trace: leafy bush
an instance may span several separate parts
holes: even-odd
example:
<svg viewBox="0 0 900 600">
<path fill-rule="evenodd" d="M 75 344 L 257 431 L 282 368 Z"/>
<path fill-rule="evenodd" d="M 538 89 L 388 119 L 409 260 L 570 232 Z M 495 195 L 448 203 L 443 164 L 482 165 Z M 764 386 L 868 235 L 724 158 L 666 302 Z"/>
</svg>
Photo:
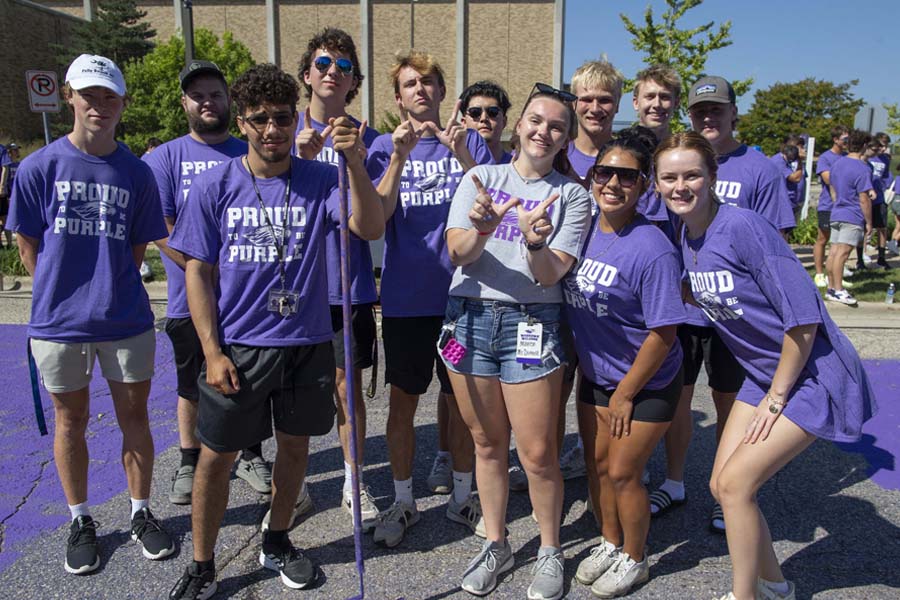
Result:
<svg viewBox="0 0 900 600">
<path fill-rule="evenodd" d="M 817 221 L 817 214 L 814 207 L 810 207 L 807 217 L 799 222 L 790 235 L 789 241 L 793 244 L 806 245 L 812 245 L 816 242 L 818 228 Z"/>
<path fill-rule="evenodd" d="M 28 273 L 20 259 L 18 249 L 14 247 L 4 247 L 0 249 L 0 273 L 6 276 L 28 276 Z"/>
</svg>

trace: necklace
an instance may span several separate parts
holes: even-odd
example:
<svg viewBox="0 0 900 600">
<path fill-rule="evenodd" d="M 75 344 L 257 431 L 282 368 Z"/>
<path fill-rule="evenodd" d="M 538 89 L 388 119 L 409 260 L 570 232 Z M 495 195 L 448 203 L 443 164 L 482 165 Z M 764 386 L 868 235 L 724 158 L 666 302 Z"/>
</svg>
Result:
<svg viewBox="0 0 900 600">
<path fill-rule="evenodd" d="M 512 170 L 523 184 L 528 185 L 539 182 L 545 179 L 548 175 L 544 175 L 536 178 L 527 178 L 519 173 L 515 163 L 511 161 L 510 166 Z"/>
<path fill-rule="evenodd" d="M 614 234 L 612 241 L 600 252 L 591 258 L 598 258 L 606 254 L 616 242 L 620 239 L 627 229 L 632 223 L 634 219 L 634 214 L 619 230 L 613 229 L 612 233 Z M 595 238 L 598 232 L 602 233 L 599 219 L 594 234 Z"/>
<path fill-rule="evenodd" d="M 243 160 L 249 172 L 256 197 L 261 211 L 272 238 L 272 243 L 276 251 L 279 261 L 279 273 L 282 290 L 286 289 L 285 260 L 285 255 L 288 244 L 289 230 L 289 220 L 291 177 L 291 164 L 289 164 L 285 186 L 282 217 L 282 229 L 280 237 L 267 211 L 257 184 L 255 175 L 249 163 L 249 158 L 246 154 Z"/>
</svg>

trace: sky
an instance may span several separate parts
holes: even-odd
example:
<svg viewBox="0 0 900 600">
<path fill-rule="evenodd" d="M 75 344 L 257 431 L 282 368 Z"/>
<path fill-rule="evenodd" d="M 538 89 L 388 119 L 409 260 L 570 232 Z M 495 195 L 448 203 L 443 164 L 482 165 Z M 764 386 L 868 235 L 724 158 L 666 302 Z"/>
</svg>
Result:
<svg viewBox="0 0 900 600">
<path fill-rule="evenodd" d="M 874 130 L 883 130 L 886 125 L 886 115 L 881 103 L 900 103 L 900 0 L 869 0 L 862 2 L 847 0 L 707 0 L 690 11 L 678 22 L 680 28 L 695 27 L 710 21 L 720 24 L 730 20 L 732 45 L 709 54 L 706 72 L 730 79 L 755 78 L 750 92 L 738 99 L 739 112 L 747 112 L 752 105 L 754 92 L 780 82 L 796 82 L 808 77 L 842 83 L 858 78 L 859 83 L 851 89 L 856 96 L 876 107 Z M 566 0 L 564 76 L 566 82 L 581 63 L 604 54 L 625 75 L 631 77 L 644 66 L 642 55 L 631 46 L 631 37 L 618 16 L 623 12 L 635 23 L 642 24 L 647 5 L 653 7 L 654 21 L 659 22 L 667 7 L 663 0 Z M 633 120 L 634 114 L 629 97 L 622 100 L 617 120 Z"/>
</svg>

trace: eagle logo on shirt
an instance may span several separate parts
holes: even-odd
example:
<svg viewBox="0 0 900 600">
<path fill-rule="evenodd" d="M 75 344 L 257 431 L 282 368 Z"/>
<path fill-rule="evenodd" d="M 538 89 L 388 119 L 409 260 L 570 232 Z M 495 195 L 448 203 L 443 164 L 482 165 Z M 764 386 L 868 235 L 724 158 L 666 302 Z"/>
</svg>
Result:
<svg viewBox="0 0 900 600">
<path fill-rule="evenodd" d="M 115 202 L 99 200 L 97 201 L 88 201 L 81 204 L 71 205 L 67 209 L 74 212 L 82 219 L 95 221 L 100 219 L 102 214 L 111 216 L 116 214 Z M 101 205 L 105 208 L 101 211 Z"/>
<path fill-rule="evenodd" d="M 244 237 L 247 241 L 256 246 L 274 246 L 279 243 L 284 239 L 284 228 L 280 225 L 274 225 L 274 227 L 262 226 L 254 228 L 245 233 Z M 275 237 L 272 234 L 272 229 L 274 229 Z"/>
<path fill-rule="evenodd" d="M 579 291 L 582 293 L 588 294 L 593 293 L 596 289 L 596 285 L 589 278 L 584 275 L 579 275 L 575 277 L 575 282 Z"/>
<path fill-rule="evenodd" d="M 442 172 L 437 172 L 415 182 L 415 186 L 420 190 L 424 192 L 435 190 L 444 186 L 447 180 L 447 174 Z"/>
</svg>

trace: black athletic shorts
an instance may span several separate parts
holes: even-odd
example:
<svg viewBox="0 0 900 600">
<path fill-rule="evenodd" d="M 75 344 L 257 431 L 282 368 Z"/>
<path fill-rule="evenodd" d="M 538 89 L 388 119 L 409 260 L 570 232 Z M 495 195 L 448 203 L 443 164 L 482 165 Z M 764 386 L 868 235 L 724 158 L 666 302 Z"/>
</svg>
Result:
<svg viewBox="0 0 900 600">
<path fill-rule="evenodd" d="M 567 362 L 564 365 L 564 372 L 563 370 L 564 382 L 570 383 L 574 381 L 577 373 L 579 361 L 577 354 L 574 335 L 566 317 L 566 310 L 562 310 L 561 315 L 559 331 L 560 342 Z"/>
<path fill-rule="evenodd" d="M 683 368 L 681 368 L 671 382 L 664 388 L 657 390 L 642 389 L 634 398 L 632 420 L 646 422 L 671 422 L 680 397 L 683 384 Z M 616 389 L 607 389 L 602 387 L 582 376 L 580 382 L 578 396 L 579 401 L 596 406 L 609 407 L 610 399 Z"/>
<path fill-rule="evenodd" d="M 710 387 L 714 390 L 725 393 L 738 393 L 743 383 L 745 374 L 743 369 L 721 339 L 713 327 L 703 327 L 687 324 L 678 326 L 677 334 L 684 354 L 684 385 L 695 385 L 701 366 L 705 365 Z"/>
<path fill-rule="evenodd" d="M 817 211 L 817 223 L 819 229 L 830 234 L 830 221 L 831 211 Z"/>
<path fill-rule="evenodd" d="M 426 392 L 432 380 L 432 373 L 436 369 L 441 391 L 446 394 L 454 394 L 452 389 L 443 360 L 438 357 L 436 345 L 444 319 L 444 316 L 425 316 L 423 317 L 382 317 L 382 328 L 385 358 L 385 382 L 398 387 L 407 394 L 420 395 Z"/>
<path fill-rule="evenodd" d="M 887 205 L 883 203 L 876 205 L 872 205 L 872 224 L 873 228 L 887 228 Z"/>
<path fill-rule="evenodd" d="M 351 346 L 353 366 L 357 369 L 368 369 L 374 364 L 373 356 L 376 351 L 376 325 L 374 313 L 374 304 L 361 304 L 351 306 Z M 335 363 L 337 368 L 343 369 L 345 365 L 344 348 L 343 315 L 342 306 L 330 305 L 332 328 L 335 335 L 333 342 Z"/>
<path fill-rule="evenodd" d="M 199 381 L 200 396 L 198 416 L 198 434 L 203 443 L 217 452 L 232 452 L 247 448 L 272 436 L 273 421 L 275 430 L 291 435 L 300 436 L 325 435 L 333 428 L 335 409 L 333 397 L 335 381 L 335 370 L 332 346 L 330 342 L 313 345 L 288 347 L 254 347 L 239 345 L 224 346 L 222 351 L 231 359 L 238 371 L 240 388 L 236 394 L 225 396 L 206 384 L 206 364 L 202 369 Z"/>
<path fill-rule="evenodd" d="M 165 332 L 171 340 L 176 368 L 177 388 L 178 396 L 194 402 L 199 400 L 198 380 L 205 358 L 203 353 L 202 346 L 190 317 L 184 318 L 167 318 L 165 326 Z"/>
</svg>

